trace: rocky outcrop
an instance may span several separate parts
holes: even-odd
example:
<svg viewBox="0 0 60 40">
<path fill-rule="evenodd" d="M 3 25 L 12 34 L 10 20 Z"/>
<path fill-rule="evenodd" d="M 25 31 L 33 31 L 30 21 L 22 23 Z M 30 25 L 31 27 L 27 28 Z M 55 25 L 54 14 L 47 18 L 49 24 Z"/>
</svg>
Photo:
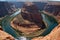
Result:
<svg viewBox="0 0 60 40">
<path fill-rule="evenodd" d="M 47 4 L 44 8 L 45 11 L 50 13 L 56 16 L 59 15 L 60 15 L 60 4 L 59 6 L 56 2 L 56 6 L 52 1 L 51 5 L 50 3 L 47 3 Z"/>
<path fill-rule="evenodd" d="M 15 40 L 14 37 L 13 37 L 7 33 L 3 31 L 0 30 L 0 40 Z"/>
<path fill-rule="evenodd" d="M 3 30 L 0 25 L 0 40 L 15 40 L 14 37 L 4 31 Z"/>
<path fill-rule="evenodd" d="M 0 2 L 0 17 L 4 17 L 5 15 L 9 15 L 13 13 L 15 11 L 16 11 L 15 5 L 11 4 L 13 3 L 5 2 Z"/>
<path fill-rule="evenodd" d="M 47 35 L 44 37 L 38 37 L 31 39 L 34 40 L 60 40 L 60 24 L 54 28 L 51 32 L 51 33 Z"/>
<path fill-rule="evenodd" d="M 39 9 L 38 8 L 35 4 L 30 2 L 31 3 L 27 2 L 29 3 L 26 3 L 23 5 L 21 14 L 22 16 L 25 20 L 29 20 L 30 22 L 34 22 L 35 23 L 40 27 L 43 29 L 45 28 L 45 26 L 42 20 L 42 17 L 40 13 L 39 14 Z"/>
</svg>

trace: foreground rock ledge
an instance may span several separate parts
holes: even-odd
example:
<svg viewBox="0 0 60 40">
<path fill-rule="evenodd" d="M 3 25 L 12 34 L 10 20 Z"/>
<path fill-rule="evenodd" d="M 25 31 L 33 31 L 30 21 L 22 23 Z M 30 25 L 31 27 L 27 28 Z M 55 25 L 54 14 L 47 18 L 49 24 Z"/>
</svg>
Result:
<svg viewBox="0 0 60 40">
<path fill-rule="evenodd" d="M 0 30 L 0 40 L 15 40 L 12 36 L 5 32 Z"/>
<path fill-rule="evenodd" d="M 60 40 L 60 24 L 54 28 L 51 32 L 51 33 L 44 37 L 40 37 L 36 38 L 38 37 L 31 39 L 34 40 Z"/>
</svg>

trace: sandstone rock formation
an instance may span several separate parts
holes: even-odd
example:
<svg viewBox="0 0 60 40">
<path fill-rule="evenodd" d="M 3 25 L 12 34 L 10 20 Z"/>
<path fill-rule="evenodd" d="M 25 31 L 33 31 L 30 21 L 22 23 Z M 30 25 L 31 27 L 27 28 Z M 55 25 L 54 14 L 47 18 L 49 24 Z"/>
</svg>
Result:
<svg viewBox="0 0 60 40">
<path fill-rule="evenodd" d="M 13 37 L 7 33 L 1 30 L 0 31 L 0 40 L 15 40 L 14 37 Z"/>
<path fill-rule="evenodd" d="M 51 33 L 47 35 L 44 37 L 38 37 L 31 39 L 34 40 L 60 40 L 60 24 L 54 28 L 51 32 Z"/>
<path fill-rule="evenodd" d="M 39 14 L 39 10 L 38 7 L 33 3 L 28 3 L 30 2 L 26 3 L 23 5 L 21 14 L 24 19 L 29 21 L 32 22 L 33 22 L 37 25 L 43 29 L 45 28 L 44 22 L 42 21 L 42 17 L 40 13 Z"/>
<path fill-rule="evenodd" d="M 7 15 L 10 15 L 16 11 L 16 9 L 15 5 L 11 4 L 13 3 L 7 2 L 0 2 L 0 17 L 3 17 Z"/>
<path fill-rule="evenodd" d="M 47 5 L 44 8 L 45 11 L 49 12 L 50 14 L 53 14 L 53 15 L 57 16 L 57 15 L 60 15 L 60 5 L 58 5 L 58 3 L 56 3 L 56 5 L 52 2 L 51 4 L 50 3 L 47 3 Z M 60 4 L 60 3 L 59 4 Z"/>
</svg>

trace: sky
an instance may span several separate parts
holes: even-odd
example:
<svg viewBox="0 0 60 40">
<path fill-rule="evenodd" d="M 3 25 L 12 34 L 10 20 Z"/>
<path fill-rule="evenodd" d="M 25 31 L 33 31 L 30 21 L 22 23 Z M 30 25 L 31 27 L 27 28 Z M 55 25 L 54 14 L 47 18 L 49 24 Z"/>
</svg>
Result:
<svg viewBox="0 0 60 40">
<path fill-rule="evenodd" d="M 21 1 L 19 2 L 23 1 L 21 2 L 29 1 L 27 0 L 0 0 L 1 1 Z M 28 0 L 31 1 L 37 1 L 35 2 L 44 1 L 49 1 L 47 0 Z M 60 0 L 48 0 L 51 1 L 60 1 Z"/>
<path fill-rule="evenodd" d="M 29 1 L 27 0 L 0 0 L 1 1 Z M 31 1 L 49 1 L 47 0 L 28 0 Z M 60 0 L 48 0 L 51 1 L 60 1 Z"/>
<path fill-rule="evenodd" d="M 60 1 L 60 0 L 48 0 L 51 1 Z"/>
</svg>

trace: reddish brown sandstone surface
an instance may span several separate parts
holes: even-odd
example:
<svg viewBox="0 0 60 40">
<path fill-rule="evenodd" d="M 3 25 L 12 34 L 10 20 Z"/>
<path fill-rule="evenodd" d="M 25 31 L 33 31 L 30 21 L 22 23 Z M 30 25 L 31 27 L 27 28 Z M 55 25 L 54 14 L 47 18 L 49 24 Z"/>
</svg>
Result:
<svg viewBox="0 0 60 40">
<path fill-rule="evenodd" d="M 44 37 L 38 37 L 31 39 L 34 40 L 60 40 L 60 24 L 54 28 L 51 32 L 51 33 L 47 35 Z"/>
<path fill-rule="evenodd" d="M 14 40 L 14 38 L 12 36 L 5 32 L 1 30 L 0 31 L 0 40 Z"/>
</svg>

